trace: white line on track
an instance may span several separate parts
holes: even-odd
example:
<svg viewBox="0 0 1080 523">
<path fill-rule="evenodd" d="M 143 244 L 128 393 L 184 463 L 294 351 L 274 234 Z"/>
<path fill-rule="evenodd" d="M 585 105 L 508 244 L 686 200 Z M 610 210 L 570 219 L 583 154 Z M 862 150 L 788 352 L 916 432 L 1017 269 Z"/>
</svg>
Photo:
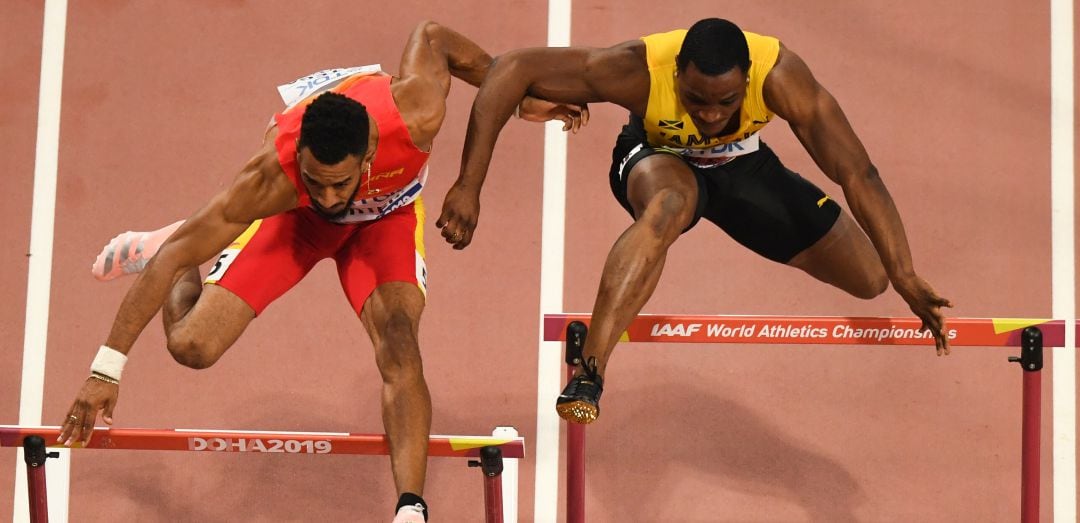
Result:
<svg viewBox="0 0 1080 523">
<path fill-rule="evenodd" d="M 561 129 L 561 122 L 548 122 L 545 127 L 543 183 L 540 303 L 537 398 L 536 462 L 533 521 L 537 523 L 555 523 L 558 504 L 558 477 L 560 424 L 554 410 L 554 403 L 561 386 L 562 366 L 561 343 L 543 341 L 543 315 L 549 313 L 561 313 L 563 308 L 567 144 L 566 134 Z M 548 46 L 562 47 L 570 45 L 571 0 L 549 0 L 548 35 Z"/>
<path fill-rule="evenodd" d="M 44 6 L 41 65 L 33 192 L 24 343 L 20 398 L 19 424 L 25 426 L 40 425 L 42 414 L 53 244 L 63 68 L 67 6 L 66 0 L 46 0 Z M 50 521 L 67 521 L 70 453 L 62 450 L 60 458 L 48 460 L 46 469 Z M 25 462 L 20 448 L 17 459 L 13 522 L 29 521 Z"/>
<path fill-rule="evenodd" d="M 1051 176 L 1052 250 L 1052 313 L 1055 318 L 1066 318 L 1065 350 L 1055 350 L 1052 356 L 1053 514 L 1055 522 L 1077 522 L 1076 399 L 1075 315 L 1076 311 L 1074 173 L 1074 29 L 1072 0 L 1051 0 L 1050 19 L 1051 63 L 1050 69 L 1051 91 Z"/>
</svg>

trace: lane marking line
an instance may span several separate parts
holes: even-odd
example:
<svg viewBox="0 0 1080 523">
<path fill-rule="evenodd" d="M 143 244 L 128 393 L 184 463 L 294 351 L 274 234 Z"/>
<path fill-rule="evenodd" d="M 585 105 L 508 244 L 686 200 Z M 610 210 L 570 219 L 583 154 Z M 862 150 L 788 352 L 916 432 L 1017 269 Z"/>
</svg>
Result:
<svg viewBox="0 0 1080 523">
<path fill-rule="evenodd" d="M 1075 313 L 1076 309 L 1074 173 L 1074 65 L 1073 61 L 1074 29 L 1072 0 L 1051 0 L 1050 21 L 1051 147 L 1052 315 L 1066 319 L 1065 350 L 1055 350 L 1052 357 L 1053 517 L 1055 522 L 1077 522 L 1076 401 Z"/>
<path fill-rule="evenodd" d="M 40 425 L 42 416 L 54 232 L 62 85 L 67 8 L 67 0 L 46 0 L 44 8 L 32 209 L 24 336 L 19 415 L 19 425 Z M 46 467 L 47 488 L 49 492 L 49 519 L 56 521 L 68 521 L 70 452 L 61 450 L 60 459 L 48 459 Z M 29 510 L 27 499 L 26 466 L 20 448 L 17 457 L 13 515 L 13 522 L 29 522 Z"/>
<path fill-rule="evenodd" d="M 558 503 L 560 440 L 560 423 L 554 409 L 554 403 L 561 388 L 562 368 L 561 342 L 543 342 L 543 314 L 562 312 L 563 304 L 566 201 L 567 135 L 561 130 L 562 122 L 547 122 L 545 126 L 544 150 L 541 257 L 539 338 L 538 353 L 536 449 L 533 521 L 537 523 L 555 523 Z M 548 47 L 570 46 L 571 0 L 548 0 Z"/>
</svg>

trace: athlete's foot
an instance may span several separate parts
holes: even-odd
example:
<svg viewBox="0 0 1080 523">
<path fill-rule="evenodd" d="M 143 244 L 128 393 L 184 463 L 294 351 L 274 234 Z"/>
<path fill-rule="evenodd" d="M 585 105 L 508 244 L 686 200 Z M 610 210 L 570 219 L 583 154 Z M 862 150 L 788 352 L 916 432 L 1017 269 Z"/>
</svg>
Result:
<svg viewBox="0 0 1080 523">
<path fill-rule="evenodd" d="M 134 274 L 142 271 L 148 262 L 156 253 L 164 242 L 183 222 L 182 220 L 152 232 L 138 232 L 128 231 L 113 238 L 97 257 L 92 267 L 92 273 L 95 278 L 101 281 L 108 281 L 127 274 Z"/>
<path fill-rule="evenodd" d="M 589 424 L 596 420 L 599 414 L 599 407 L 598 403 L 603 389 L 603 380 L 596 370 L 595 358 L 589 358 L 588 362 L 582 363 L 582 371 L 573 377 L 557 399 L 556 409 L 560 417 L 570 422 L 582 424 Z"/>
<path fill-rule="evenodd" d="M 416 503 L 418 504 L 402 506 L 398 511 L 392 523 L 425 523 L 424 509 L 422 504 Z"/>
</svg>

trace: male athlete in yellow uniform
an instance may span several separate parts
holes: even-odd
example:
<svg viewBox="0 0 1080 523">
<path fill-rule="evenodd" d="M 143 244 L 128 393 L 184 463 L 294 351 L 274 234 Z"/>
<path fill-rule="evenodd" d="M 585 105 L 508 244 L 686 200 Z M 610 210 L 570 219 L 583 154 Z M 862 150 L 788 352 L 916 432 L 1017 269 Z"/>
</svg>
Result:
<svg viewBox="0 0 1080 523">
<path fill-rule="evenodd" d="M 670 244 L 703 217 L 760 255 L 800 269 L 859 298 L 870 299 L 884 292 L 890 282 L 935 338 L 938 355 L 949 353 L 941 307 L 952 306 L 916 274 L 899 214 L 883 182 L 835 99 L 817 82 L 801 58 L 774 38 L 742 31 L 729 21 L 714 18 L 699 21 L 689 29 L 651 35 L 607 48 L 543 48 L 514 51 L 498 58 L 475 99 L 459 177 L 447 196 L 439 222 L 448 241 L 463 249 L 471 241 L 478 214 L 478 197 L 498 134 L 518 103 L 526 94 L 569 103 L 611 102 L 630 110 L 630 120 L 616 141 L 610 174 L 613 193 L 636 220 L 615 243 L 607 258 L 592 315 L 591 332 L 583 348 L 585 363 L 557 401 L 558 414 L 573 422 L 588 423 L 596 419 L 606 363 L 618 339 L 655 290 Z M 777 115 L 786 121 L 819 167 L 842 188 L 856 221 L 811 183 L 785 168 L 757 133 Z"/>
</svg>

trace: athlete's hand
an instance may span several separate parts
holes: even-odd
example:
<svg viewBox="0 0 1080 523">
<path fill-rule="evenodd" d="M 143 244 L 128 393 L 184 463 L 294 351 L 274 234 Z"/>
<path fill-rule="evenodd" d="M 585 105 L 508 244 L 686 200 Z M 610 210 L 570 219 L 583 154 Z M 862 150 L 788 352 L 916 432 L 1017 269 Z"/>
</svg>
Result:
<svg viewBox="0 0 1080 523">
<path fill-rule="evenodd" d="M 907 303 L 916 316 L 922 320 L 922 329 L 930 331 L 934 337 L 938 356 L 950 354 L 950 349 L 945 331 L 945 318 L 941 307 L 952 307 L 951 302 L 947 299 L 940 297 L 928 283 L 920 277 L 913 276 L 903 281 L 893 283 L 895 288 Z"/>
<path fill-rule="evenodd" d="M 589 119 L 589 113 L 587 105 L 577 105 L 551 102 L 529 96 L 526 96 L 520 103 L 516 114 L 521 119 L 534 122 L 544 122 L 557 119 L 563 122 L 563 131 L 570 131 L 574 133 L 587 124 Z"/>
<path fill-rule="evenodd" d="M 478 191 L 466 187 L 456 182 L 447 193 L 443 203 L 441 215 L 436 222 L 436 227 L 441 228 L 441 234 L 448 243 L 452 244 L 454 249 L 460 250 L 470 245 L 477 222 L 480 208 Z"/>
<path fill-rule="evenodd" d="M 111 425 L 113 421 L 112 414 L 118 399 L 119 385 L 105 382 L 94 378 L 87 378 L 68 412 L 62 425 L 60 434 L 57 440 L 69 447 L 73 442 L 85 444 L 89 442 L 95 425 L 98 412 L 104 410 L 102 418 L 107 424 Z"/>
</svg>

